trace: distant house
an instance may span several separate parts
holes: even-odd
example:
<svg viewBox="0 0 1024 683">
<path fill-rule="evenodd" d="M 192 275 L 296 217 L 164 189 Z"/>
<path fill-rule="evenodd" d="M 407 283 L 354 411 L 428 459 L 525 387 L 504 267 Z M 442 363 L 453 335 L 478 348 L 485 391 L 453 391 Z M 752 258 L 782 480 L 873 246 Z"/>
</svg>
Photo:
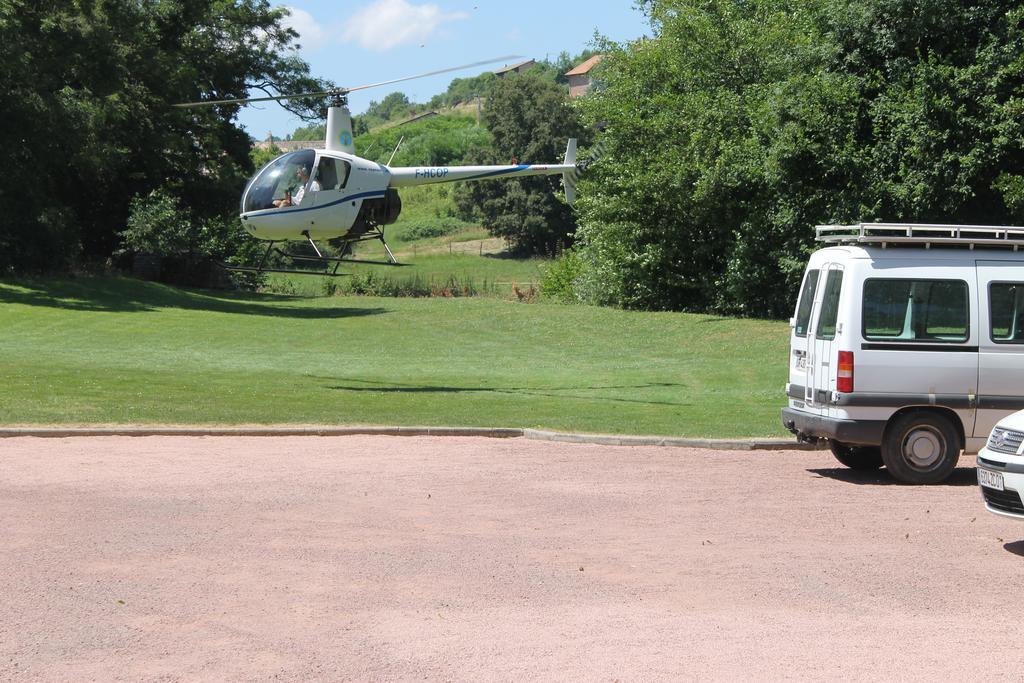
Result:
<svg viewBox="0 0 1024 683">
<path fill-rule="evenodd" d="M 495 75 L 500 78 L 502 78 L 511 73 L 521 73 L 535 65 L 535 60 L 531 59 L 526 61 L 510 65 L 506 65 L 502 68 L 494 71 Z"/>
<path fill-rule="evenodd" d="M 325 141 L 322 139 L 318 140 L 264 140 L 255 143 L 255 147 L 261 149 L 268 149 L 273 146 L 275 146 L 282 151 L 291 151 L 310 148 L 323 149 L 325 146 Z"/>
<path fill-rule="evenodd" d="M 571 98 L 579 97 L 585 94 L 593 85 L 593 81 L 590 75 L 591 70 L 602 60 L 603 56 L 599 54 L 591 57 L 564 74 L 568 78 L 569 88 L 569 94 Z"/>
</svg>

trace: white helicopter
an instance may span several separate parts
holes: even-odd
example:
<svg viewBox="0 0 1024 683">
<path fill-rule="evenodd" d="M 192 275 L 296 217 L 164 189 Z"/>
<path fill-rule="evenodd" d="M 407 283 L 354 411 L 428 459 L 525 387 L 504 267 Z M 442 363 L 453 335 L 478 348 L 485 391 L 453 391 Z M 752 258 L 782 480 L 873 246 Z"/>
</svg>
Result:
<svg viewBox="0 0 1024 683">
<path fill-rule="evenodd" d="M 577 172 L 575 139 L 569 139 L 562 164 L 515 164 L 496 166 L 435 166 L 393 167 L 356 156 L 346 96 L 351 92 L 488 64 L 514 58 L 504 57 L 495 59 L 372 84 L 313 93 L 240 99 L 202 101 L 173 105 L 184 108 L 316 97 L 330 98 L 327 121 L 325 149 L 305 149 L 283 154 L 262 167 L 247 184 L 242 196 L 240 217 L 247 232 L 255 238 L 269 242 L 266 252 L 257 266 L 224 266 L 232 270 L 327 275 L 336 275 L 340 263 L 375 263 L 387 265 L 400 265 L 385 241 L 383 228 L 397 220 L 402 208 L 397 188 L 439 183 L 523 176 L 562 174 L 566 200 L 573 203 Z M 266 269 L 267 258 L 278 242 L 307 241 L 312 247 L 317 257 L 308 257 L 275 250 L 287 259 L 321 262 L 324 271 Z M 347 258 L 354 243 L 380 239 L 389 261 L 370 261 Z M 315 242 L 328 239 L 341 239 L 341 258 L 325 257 Z"/>
</svg>

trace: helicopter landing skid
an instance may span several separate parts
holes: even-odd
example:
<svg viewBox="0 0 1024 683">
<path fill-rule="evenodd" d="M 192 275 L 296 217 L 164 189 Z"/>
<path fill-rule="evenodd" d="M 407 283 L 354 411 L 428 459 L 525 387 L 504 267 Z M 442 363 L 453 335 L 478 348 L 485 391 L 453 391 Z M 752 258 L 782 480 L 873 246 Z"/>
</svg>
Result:
<svg viewBox="0 0 1024 683">
<path fill-rule="evenodd" d="M 244 266 L 225 264 L 219 264 L 226 270 L 240 272 L 267 273 L 279 273 L 339 277 L 349 274 L 336 272 L 342 263 L 400 266 L 408 265 L 397 261 L 384 239 L 383 231 L 377 228 L 355 238 L 343 240 L 342 257 L 324 256 L 306 230 L 302 233 L 314 250 L 316 256 L 289 253 L 275 246 L 278 241 L 270 241 L 266 250 L 257 266 Z M 351 244 L 371 240 L 380 240 L 389 258 L 387 261 L 347 258 L 343 255 L 350 253 Z M 285 260 L 297 262 L 317 263 L 323 265 L 323 270 L 313 270 L 285 268 L 266 268 L 266 261 L 271 252 L 275 252 Z"/>
</svg>

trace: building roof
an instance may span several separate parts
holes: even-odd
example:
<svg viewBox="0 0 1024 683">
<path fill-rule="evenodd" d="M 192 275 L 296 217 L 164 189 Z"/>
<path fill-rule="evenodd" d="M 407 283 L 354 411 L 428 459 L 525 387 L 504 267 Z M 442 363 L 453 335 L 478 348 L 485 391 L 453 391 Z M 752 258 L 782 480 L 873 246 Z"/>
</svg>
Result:
<svg viewBox="0 0 1024 683">
<path fill-rule="evenodd" d="M 257 141 L 254 146 L 260 149 L 268 149 L 273 146 L 284 152 L 310 148 L 321 149 L 325 148 L 325 142 L 323 139 L 315 140 L 275 140 L 271 141 L 267 140 Z"/>
<path fill-rule="evenodd" d="M 503 67 L 494 71 L 495 74 L 501 74 L 509 72 L 516 70 L 525 66 L 529 66 L 535 63 L 536 60 L 530 59 L 525 61 L 510 65 L 506 65 Z"/>
<path fill-rule="evenodd" d="M 603 57 L 600 53 L 591 57 L 564 74 L 565 76 L 582 75 L 587 73 L 600 62 Z"/>
</svg>

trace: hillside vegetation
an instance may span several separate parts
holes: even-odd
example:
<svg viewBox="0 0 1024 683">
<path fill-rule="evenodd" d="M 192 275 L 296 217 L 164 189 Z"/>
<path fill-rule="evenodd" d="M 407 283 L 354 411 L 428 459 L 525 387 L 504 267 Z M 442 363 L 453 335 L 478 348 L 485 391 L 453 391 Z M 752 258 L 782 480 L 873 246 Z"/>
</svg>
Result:
<svg viewBox="0 0 1024 683">
<path fill-rule="evenodd" d="M 355 137 L 357 155 L 387 164 L 396 146 L 403 141 L 390 165 L 394 166 L 441 165 L 462 163 L 470 151 L 477 148 L 488 147 L 491 143 L 491 136 L 486 128 L 478 126 L 474 117 L 459 113 L 451 113 L 431 117 L 406 124 L 379 128 Z"/>
</svg>

